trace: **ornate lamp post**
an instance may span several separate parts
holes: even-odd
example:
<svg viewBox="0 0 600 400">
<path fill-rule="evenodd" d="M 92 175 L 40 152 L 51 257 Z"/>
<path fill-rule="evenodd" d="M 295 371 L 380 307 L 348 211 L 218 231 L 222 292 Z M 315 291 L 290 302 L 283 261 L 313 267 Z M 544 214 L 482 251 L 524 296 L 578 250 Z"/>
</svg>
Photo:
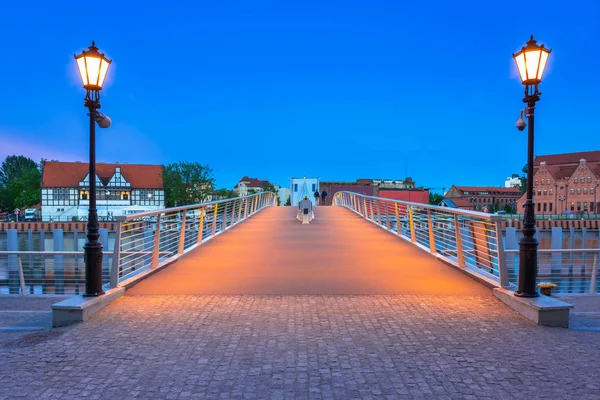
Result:
<svg viewBox="0 0 600 400">
<path fill-rule="evenodd" d="M 520 259 L 518 277 L 518 289 L 514 296 L 525 297 L 535 297 L 540 296 L 536 289 L 538 240 L 534 237 L 536 229 L 535 215 L 533 198 L 534 142 L 534 109 L 541 93 L 538 89 L 551 50 L 537 44 L 532 35 L 526 45 L 518 53 L 513 54 L 522 82 L 525 87 L 523 102 L 527 104 L 525 111 L 529 123 L 528 130 L 528 148 L 526 200 L 524 206 L 524 219 L 522 232 L 523 236 L 519 241 L 520 251 Z M 525 123 L 521 117 L 517 123 L 517 128 L 522 131 L 525 127 Z"/>
<path fill-rule="evenodd" d="M 111 120 L 97 111 L 100 107 L 100 95 L 111 61 L 104 56 L 92 42 L 91 46 L 80 54 L 74 56 L 77 63 L 78 68 L 86 93 L 84 106 L 89 109 L 90 125 L 89 195 L 89 209 L 86 236 L 87 240 L 84 246 L 84 258 L 86 270 L 86 287 L 84 296 L 98 296 L 104 293 L 102 287 L 102 252 L 103 246 L 99 241 L 99 233 L 98 216 L 96 206 L 96 167 L 95 144 L 95 123 L 98 122 L 101 127 L 108 127 Z"/>
</svg>

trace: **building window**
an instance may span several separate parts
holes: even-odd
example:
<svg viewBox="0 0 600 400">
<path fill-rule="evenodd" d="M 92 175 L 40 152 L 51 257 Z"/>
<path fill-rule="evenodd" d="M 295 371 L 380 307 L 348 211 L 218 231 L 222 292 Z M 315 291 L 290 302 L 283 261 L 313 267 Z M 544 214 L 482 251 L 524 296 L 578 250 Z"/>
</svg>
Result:
<svg viewBox="0 0 600 400">
<path fill-rule="evenodd" d="M 552 212 L 553 210 L 553 203 L 549 203 L 549 212 Z"/>
<path fill-rule="evenodd" d="M 121 200 L 129 200 L 129 196 L 130 196 L 129 192 L 125 191 L 122 191 L 121 194 Z"/>
<path fill-rule="evenodd" d="M 81 190 L 83 191 L 80 191 L 80 200 L 89 200 L 89 191 L 85 190 Z"/>
<path fill-rule="evenodd" d="M 592 188 L 594 187 L 590 188 L 590 193 L 594 193 L 594 188 Z"/>
<path fill-rule="evenodd" d="M 581 202 L 577 202 L 577 211 L 581 211 Z"/>
<path fill-rule="evenodd" d="M 578 177 L 575 177 L 574 180 L 574 181 L 577 185 L 578 181 Z"/>
<path fill-rule="evenodd" d="M 543 203 L 543 212 L 546 212 L 547 210 L 547 203 Z"/>
<path fill-rule="evenodd" d="M 553 189 L 550 189 L 549 192 L 550 195 L 553 195 Z"/>
<path fill-rule="evenodd" d="M 545 197 L 546 195 L 547 197 L 547 190 L 545 190 L 543 192 Z"/>
<path fill-rule="evenodd" d="M 547 183 L 549 186 L 550 182 L 550 179 L 547 179 Z"/>
<path fill-rule="evenodd" d="M 587 194 L 588 190 L 587 188 L 584 188 L 583 191 L 584 194 Z"/>
<path fill-rule="evenodd" d="M 588 204 L 589 203 L 585 202 L 583 204 L 584 211 L 587 211 L 588 209 Z"/>
<path fill-rule="evenodd" d="M 541 203 L 537 203 L 537 212 L 540 212 L 541 210 Z"/>
<path fill-rule="evenodd" d="M 571 202 L 570 208 L 572 212 L 573 210 L 574 212 L 574 202 Z"/>
<path fill-rule="evenodd" d="M 578 195 L 581 194 L 581 188 L 577 188 L 577 193 Z"/>
<path fill-rule="evenodd" d="M 298 190 L 298 184 L 294 184 L 294 192 L 297 192 Z"/>
<path fill-rule="evenodd" d="M 570 191 L 571 194 L 574 194 L 574 188 L 571 188 Z"/>
</svg>

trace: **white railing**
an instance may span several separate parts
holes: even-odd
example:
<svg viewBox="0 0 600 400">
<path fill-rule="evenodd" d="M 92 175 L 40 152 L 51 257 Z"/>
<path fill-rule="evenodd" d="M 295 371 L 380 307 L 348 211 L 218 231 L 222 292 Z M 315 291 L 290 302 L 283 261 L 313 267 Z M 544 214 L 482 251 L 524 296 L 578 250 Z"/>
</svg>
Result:
<svg viewBox="0 0 600 400">
<path fill-rule="evenodd" d="M 600 294 L 599 260 L 600 256 L 600 249 L 538 249 L 538 266 L 537 281 L 553 283 L 557 285 L 553 292 L 565 294 Z M 515 250 L 505 250 L 506 258 L 506 263 L 510 283 L 517 285 L 519 262 L 519 249 Z"/>
<path fill-rule="evenodd" d="M 124 217 L 117 217 L 118 223 L 115 245 L 110 278 L 110 286 L 115 287 L 125 281 L 135 280 L 142 274 L 169 263 L 214 237 L 222 233 L 266 207 L 277 205 L 277 195 L 271 192 L 261 192 L 257 194 L 236 198 L 135 214 Z"/>
<path fill-rule="evenodd" d="M 83 255 L 83 251 L 0 251 L 0 294 L 36 294 L 50 295 L 77 294 L 85 292 L 85 267 Z M 102 270 L 103 282 L 108 284 L 110 276 L 110 269 L 113 253 L 104 251 Z"/>
<path fill-rule="evenodd" d="M 117 287 L 123 281 L 136 279 L 141 274 L 166 264 L 214 237 L 222 233 L 266 207 L 276 205 L 277 196 L 270 192 L 262 192 L 254 195 L 199 204 L 141 213 L 117 218 L 118 222 L 113 251 L 104 251 L 102 267 L 103 283 L 111 287 Z M 85 292 L 85 267 L 83 251 L 0 251 L 0 294 L 79 294 Z"/>
<path fill-rule="evenodd" d="M 403 239 L 429 252 L 433 255 L 451 264 L 496 286 L 510 287 L 506 266 L 502 241 L 501 226 L 502 217 L 484 213 L 368 196 L 346 191 L 334 194 L 333 205 L 346 207 L 380 227 L 396 234 Z"/>
</svg>

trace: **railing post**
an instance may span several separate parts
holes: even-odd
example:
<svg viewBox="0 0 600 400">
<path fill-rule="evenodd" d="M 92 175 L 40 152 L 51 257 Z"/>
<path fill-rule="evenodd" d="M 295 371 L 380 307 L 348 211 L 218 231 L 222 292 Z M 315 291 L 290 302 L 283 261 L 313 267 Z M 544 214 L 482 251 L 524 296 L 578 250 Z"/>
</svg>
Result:
<svg viewBox="0 0 600 400">
<path fill-rule="evenodd" d="M 594 295 L 596 291 L 596 286 L 598 271 L 599 266 L 598 263 L 598 253 L 595 253 L 592 267 L 589 292 L 590 295 Z"/>
<path fill-rule="evenodd" d="M 502 288 L 510 288 L 510 285 L 506 260 L 504 247 L 502 235 L 502 231 L 501 220 L 495 220 L 496 238 L 496 242 L 498 257 L 498 265 L 499 283 Z"/>
<path fill-rule="evenodd" d="M 429 233 L 430 253 L 434 255 L 436 254 L 435 236 L 434 231 L 434 227 L 432 221 L 431 214 L 431 210 L 428 210 L 427 214 L 428 220 Z"/>
<path fill-rule="evenodd" d="M 159 258 L 160 239 L 161 221 L 161 214 L 157 214 L 156 228 L 155 232 L 154 241 L 153 252 L 151 268 L 155 268 L 158 266 Z"/>
<path fill-rule="evenodd" d="M 217 203 L 213 209 L 213 213 L 212 230 L 212 235 L 210 236 L 215 236 L 216 234 L 217 219 L 218 213 L 218 209 L 219 203 Z"/>
<path fill-rule="evenodd" d="M 362 212 L 363 217 L 368 219 L 367 205 L 366 198 L 363 198 L 363 214 Z"/>
<path fill-rule="evenodd" d="M 386 224 L 386 228 L 389 232 L 390 228 L 390 223 L 388 201 L 385 201 L 385 206 Z"/>
<path fill-rule="evenodd" d="M 461 229 L 459 225 L 458 215 L 456 214 L 454 215 L 455 231 L 456 242 L 457 258 L 457 262 L 459 267 L 463 268 L 465 267 L 464 248 L 463 250 L 462 240 Z"/>
<path fill-rule="evenodd" d="M 398 203 L 394 202 L 395 209 L 396 227 L 396 231 L 397 235 L 401 235 L 401 224 L 399 218 L 399 212 Z"/>
<path fill-rule="evenodd" d="M 202 243 L 203 233 L 203 226 L 204 222 L 205 210 L 203 206 L 200 211 L 200 216 L 199 221 L 197 243 L 198 245 Z"/>
<path fill-rule="evenodd" d="M 185 239 L 185 233 L 187 214 L 187 210 L 183 210 L 183 214 L 181 224 L 179 241 L 178 246 L 178 255 L 182 255 L 184 251 Z"/>
<path fill-rule="evenodd" d="M 17 255 L 18 268 L 19 274 L 19 278 L 21 294 L 23 296 L 27 295 L 26 290 L 24 275 L 22 265 L 21 257 Z"/>
<path fill-rule="evenodd" d="M 376 200 L 377 212 L 377 224 L 381 226 L 382 224 L 381 218 L 380 205 L 380 201 L 378 200 Z"/>
<path fill-rule="evenodd" d="M 122 228 L 122 224 L 126 218 L 125 216 L 117 216 L 115 217 L 117 224 L 114 245 L 113 253 L 112 258 L 112 263 L 110 273 L 110 288 L 114 288 L 118 287 L 120 267 L 120 256 Z"/>
<path fill-rule="evenodd" d="M 407 206 L 407 210 L 409 215 L 409 224 L 411 236 L 411 242 L 416 245 L 416 237 L 415 226 L 413 216 L 413 207 L 411 206 Z"/>
<path fill-rule="evenodd" d="M 245 220 L 248 216 L 248 211 L 249 205 L 248 198 L 246 197 L 244 197 L 244 218 Z"/>
<path fill-rule="evenodd" d="M 241 197 L 239 200 L 239 208 L 237 222 L 239 222 L 240 221 L 242 217 L 243 204 L 243 200 Z"/>
</svg>

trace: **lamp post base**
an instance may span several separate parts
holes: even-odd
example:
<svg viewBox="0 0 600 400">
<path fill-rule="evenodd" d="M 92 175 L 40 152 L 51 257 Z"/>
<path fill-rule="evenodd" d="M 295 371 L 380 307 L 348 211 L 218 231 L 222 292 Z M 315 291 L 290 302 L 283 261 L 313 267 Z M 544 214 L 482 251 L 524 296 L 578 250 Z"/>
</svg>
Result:
<svg viewBox="0 0 600 400">
<path fill-rule="evenodd" d="M 524 236 L 519 242 L 520 250 L 519 257 L 518 289 L 514 294 L 515 296 L 528 298 L 539 297 L 536 284 L 537 284 L 537 268 L 538 264 L 537 259 L 537 251 L 539 244 L 538 240 L 532 236 Z"/>
<path fill-rule="evenodd" d="M 102 243 L 98 242 L 92 243 L 88 242 L 83 246 L 84 250 L 84 260 L 86 268 L 86 289 L 83 295 L 85 297 L 95 297 L 104 294 L 102 287 L 102 268 L 103 252 L 102 254 L 103 247 Z"/>
</svg>

